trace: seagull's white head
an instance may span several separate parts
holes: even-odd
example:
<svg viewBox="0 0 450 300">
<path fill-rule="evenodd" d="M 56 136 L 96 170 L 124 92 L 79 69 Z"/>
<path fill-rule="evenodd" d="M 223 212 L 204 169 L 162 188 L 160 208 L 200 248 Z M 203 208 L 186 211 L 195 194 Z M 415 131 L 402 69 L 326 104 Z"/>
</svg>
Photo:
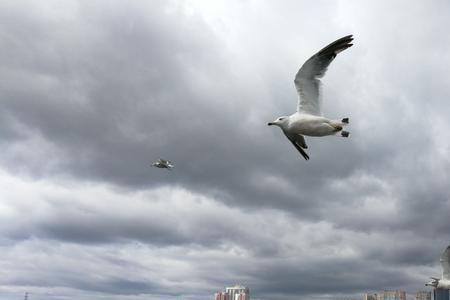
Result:
<svg viewBox="0 0 450 300">
<path fill-rule="evenodd" d="M 433 280 L 425 284 L 425 286 L 430 286 L 437 287 L 439 284 L 440 279 L 432 277 L 430 278 Z"/>
<path fill-rule="evenodd" d="M 274 125 L 278 126 L 283 129 L 284 128 L 286 128 L 289 122 L 289 117 L 287 116 L 282 116 L 271 122 L 268 123 L 269 126 Z"/>
</svg>

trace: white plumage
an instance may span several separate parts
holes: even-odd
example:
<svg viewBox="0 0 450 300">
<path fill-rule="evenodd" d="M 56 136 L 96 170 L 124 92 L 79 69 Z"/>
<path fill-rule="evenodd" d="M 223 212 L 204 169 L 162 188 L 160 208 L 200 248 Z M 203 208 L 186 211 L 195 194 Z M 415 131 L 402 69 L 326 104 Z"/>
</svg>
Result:
<svg viewBox="0 0 450 300">
<path fill-rule="evenodd" d="M 440 260 L 442 270 L 442 274 L 440 280 L 439 278 L 431 277 L 432 281 L 428 282 L 425 286 L 432 286 L 436 288 L 443 289 L 450 289 L 450 246 L 448 246 L 441 255 Z"/>
<path fill-rule="evenodd" d="M 296 75 L 294 81 L 299 97 L 297 110 L 293 115 L 280 117 L 267 125 L 275 125 L 280 127 L 286 136 L 307 161 L 309 158 L 308 154 L 304 151 L 307 147 L 304 136 L 316 136 L 339 135 L 343 137 L 348 137 L 349 133 L 342 128 L 349 123 L 349 118 L 345 118 L 338 120 L 333 120 L 323 117 L 321 110 L 320 80 L 325 74 L 329 65 L 334 59 L 338 53 L 352 46 L 352 35 L 348 35 L 330 44 L 318 52 L 305 62 Z"/>
</svg>

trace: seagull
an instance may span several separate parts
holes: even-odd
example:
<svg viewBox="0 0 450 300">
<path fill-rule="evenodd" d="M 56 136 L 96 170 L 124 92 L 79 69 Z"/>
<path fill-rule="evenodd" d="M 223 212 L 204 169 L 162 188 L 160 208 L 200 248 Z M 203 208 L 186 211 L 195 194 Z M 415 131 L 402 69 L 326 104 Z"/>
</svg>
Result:
<svg viewBox="0 0 450 300">
<path fill-rule="evenodd" d="M 172 162 L 168 160 L 160 159 L 159 158 L 156 162 L 152 163 L 152 166 L 159 168 L 164 168 L 169 170 L 173 168 L 174 166 Z"/>
<path fill-rule="evenodd" d="M 432 286 L 436 288 L 449 289 L 450 289 L 450 246 L 448 246 L 441 255 L 440 260 L 442 270 L 442 274 L 441 279 L 433 277 L 429 277 L 433 280 L 428 283 L 424 285 L 428 286 Z"/>
<path fill-rule="evenodd" d="M 315 54 L 305 62 L 296 75 L 294 80 L 295 86 L 299 96 L 297 111 L 289 116 L 281 116 L 274 121 L 268 123 L 269 126 L 274 125 L 279 127 L 294 146 L 307 161 L 310 158 L 304 149 L 308 148 L 306 144 L 304 136 L 311 136 L 318 137 L 332 135 L 336 135 L 344 137 L 348 137 L 350 132 L 343 130 L 343 127 L 349 124 L 349 118 L 343 118 L 339 120 L 333 120 L 323 117 L 321 112 L 320 93 L 321 78 L 325 75 L 328 67 L 338 53 L 352 46 L 353 35 L 348 35 L 337 40 L 327 46 Z"/>
</svg>

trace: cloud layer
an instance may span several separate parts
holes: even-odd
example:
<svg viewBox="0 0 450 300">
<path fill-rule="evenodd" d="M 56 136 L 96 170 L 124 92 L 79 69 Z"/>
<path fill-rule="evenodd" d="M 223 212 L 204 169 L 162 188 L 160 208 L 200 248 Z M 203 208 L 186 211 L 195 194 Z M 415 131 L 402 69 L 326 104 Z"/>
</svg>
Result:
<svg viewBox="0 0 450 300">
<path fill-rule="evenodd" d="M 368 3 L 348 1 L 306 3 L 297 1 L 275 2 L 130 1 L 52 2 L 4 1 L 0 4 L 1 19 L 0 122 L 0 183 L 2 191 L 0 206 L 0 299 L 10 299 L 30 290 L 33 299 L 99 299 L 103 297 L 119 299 L 210 299 L 215 291 L 236 282 L 250 286 L 253 299 L 327 299 L 359 296 L 365 292 L 401 287 L 411 293 L 421 289 L 428 276 L 439 275 L 438 256 L 448 243 L 450 198 L 447 180 L 450 170 L 450 143 L 448 139 L 450 43 L 440 34 L 450 23 L 445 13 L 450 7 L 445 1 L 429 3 L 403 1 Z M 324 45 L 351 32 L 355 37 L 355 46 L 337 56 L 324 79 L 324 113 L 331 117 L 350 117 L 351 138 L 307 139 L 311 161 L 305 162 L 279 131 L 265 125 L 278 116 L 294 112 L 297 97 L 292 78 L 302 63 Z M 176 166 L 172 173 L 150 168 L 150 162 L 161 157 L 171 159 Z"/>
</svg>

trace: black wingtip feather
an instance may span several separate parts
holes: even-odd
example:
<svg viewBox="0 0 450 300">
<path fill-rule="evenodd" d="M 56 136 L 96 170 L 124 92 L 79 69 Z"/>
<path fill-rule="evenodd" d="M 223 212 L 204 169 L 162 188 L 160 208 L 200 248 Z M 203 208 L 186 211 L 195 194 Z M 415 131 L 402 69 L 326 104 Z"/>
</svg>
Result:
<svg viewBox="0 0 450 300">
<path fill-rule="evenodd" d="M 344 137 L 349 137 L 350 133 L 346 131 L 342 130 L 341 132 L 341 136 Z"/>
<path fill-rule="evenodd" d="M 293 141 L 289 139 L 296 149 L 298 150 L 305 160 L 309 160 L 309 157 L 307 153 L 298 145 Z"/>
<path fill-rule="evenodd" d="M 318 52 L 318 55 L 329 55 L 334 53 L 335 54 L 344 50 L 352 46 L 351 41 L 352 43 L 353 39 L 352 35 L 348 35 L 348 36 L 343 37 L 331 43 Z"/>
</svg>

